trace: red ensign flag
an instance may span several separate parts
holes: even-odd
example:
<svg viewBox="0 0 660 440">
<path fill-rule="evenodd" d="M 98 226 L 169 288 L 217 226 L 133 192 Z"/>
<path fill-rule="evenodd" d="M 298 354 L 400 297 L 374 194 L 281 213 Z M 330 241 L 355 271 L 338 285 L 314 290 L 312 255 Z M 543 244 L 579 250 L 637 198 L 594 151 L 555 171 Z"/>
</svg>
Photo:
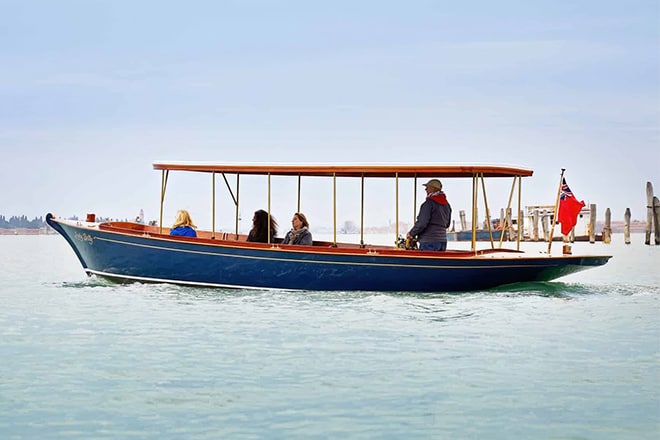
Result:
<svg viewBox="0 0 660 440">
<path fill-rule="evenodd" d="M 565 179 L 562 180 L 561 192 L 558 213 L 557 222 L 561 224 L 561 231 L 563 235 L 568 235 L 577 222 L 577 218 L 581 210 L 586 204 L 582 201 L 578 201 L 568 186 Z"/>
</svg>

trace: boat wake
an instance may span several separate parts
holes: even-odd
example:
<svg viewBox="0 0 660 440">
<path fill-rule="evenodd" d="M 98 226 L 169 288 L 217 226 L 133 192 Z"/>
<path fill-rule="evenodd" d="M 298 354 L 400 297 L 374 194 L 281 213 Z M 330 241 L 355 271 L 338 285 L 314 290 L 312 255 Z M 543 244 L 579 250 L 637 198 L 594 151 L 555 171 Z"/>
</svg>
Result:
<svg viewBox="0 0 660 440">
<path fill-rule="evenodd" d="M 500 296 L 534 296 L 563 298 L 568 299 L 574 296 L 592 294 L 601 292 L 594 292 L 593 286 L 588 286 L 576 284 L 569 284 L 561 282 L 556 282 L 538 281 L 536 282 L 526 282 L 511 284 L 494 288 L 487 291 Z"/>
</svg>

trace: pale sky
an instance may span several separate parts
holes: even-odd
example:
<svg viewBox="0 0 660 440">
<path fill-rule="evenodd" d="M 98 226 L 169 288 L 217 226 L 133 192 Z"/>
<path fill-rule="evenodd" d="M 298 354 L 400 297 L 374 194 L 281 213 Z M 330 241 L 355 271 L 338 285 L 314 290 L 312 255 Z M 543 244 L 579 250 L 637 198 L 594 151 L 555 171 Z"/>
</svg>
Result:
<svg viewBox="0 0 660 440">
<path fill-rule="evenodd" d="M 630 208 L 634 219 L 645 220 L 645 184 L 651 180 L 660 195 L 660 4 L 659 0 L 511 1 L 277 1 L 0 0 L 0 215 L 42 216 L 49 212 L 65 217 L 93 212 L 106 217 L 133 218 L 143 208 L 148 219 L 157 219 L 161 173 L 151 169 L 154 161 L 298 162 L 469 163 L 509 164 L 534 169 L 534 176 L 523 181 L 523 205 L 554 204 L 561 167 L 577 198 L 598 205 L 600 219 L 605 208 L 611 208 L 613 220 L 622 220 L 625 208 Z M 170 224 L 178 208 L 188 208 L 200 227 L 210 224 L 210 184 L 207 177 L 172 174 L 163 220 Z M 316 225 L 331 225 L 331 181 L 306 181 L 303 207 Z M 367 223 L 378 226 L 394 220 L 391 182 L 373 182 Z M 273 214 L 286 226 L 295 208 L 295 183 L 281 180 L 273 197 Z M 265 184 L 258 180 L 242 183 L 241 214 L 248 221 L 253 210 L 266 207 Z M 339 192 L 348 212 L 337 219 L 358 221 L 359 183 L 349 183 Z M 470 194 L 463 183 L 443 182 L 455 212 L 469 208 Z M 508 183 L 500 195 L 489 194 L 490 209 L 498 212 L 508 199 Z M 219 206 L 223 224 L 233 213 L 233 206 Z M 405 193 L 405 210 L 412 197 L 412 188 Z"/>
</svg>

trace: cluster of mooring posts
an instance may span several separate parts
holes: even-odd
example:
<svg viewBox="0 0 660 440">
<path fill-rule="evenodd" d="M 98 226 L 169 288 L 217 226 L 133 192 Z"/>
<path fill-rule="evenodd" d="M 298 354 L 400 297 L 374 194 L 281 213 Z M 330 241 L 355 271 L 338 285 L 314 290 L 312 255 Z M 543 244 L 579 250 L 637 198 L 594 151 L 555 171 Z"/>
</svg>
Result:
<svg viewBox="0 0 660 440">
<path fill-rule="evenodd" d="M 492 231 L 503 230 L 505 240 L 513 241 L 517 239 L 518 230 L 522 231 L 521 240 L 534 242 L 550 240 L 551 226 L 554 216 L 554 206 L 550 205 L 526 206 L 527 213 L 521 211 L 517 219 L 512 219 L 512 210 L 500 209 L 500 217 L 492 220 Z M 605 209 L 603 228 L 600 234 L 596 233 L 597 204 L 591 204 L 581 210 L 578 217 L 578 224 L 571 231 L 567 237 L 555 236 L 551 240 L 569 242 L 582 241 L 610 243 L 612 235 L 611 216 L 610 208 Z M 645 233 L 645 244 L 650 246 L 653 232 L 655 245 L 660 245 L 660 200 L 654 195 L 652 183 L 648 181 L 646 185 L 647 205 L 647 215 Z M 631 213 L 630 208 L 626 208 L 624 216 L 623 231 L 625 244 L 630 244 L 631 222 Z M 465 211 L 461 210 L 459 214 L 461 231 L 469 231 Z M 585 229 L 582 233 L 575 233 L 578 225 Z M 525 231 L 525 220 L 530 222 L 529 230 Z M 588 219 L 586 226 L 581 219 Z M 486 223 L 482 229 L 488 229 Z"/>
</svg>

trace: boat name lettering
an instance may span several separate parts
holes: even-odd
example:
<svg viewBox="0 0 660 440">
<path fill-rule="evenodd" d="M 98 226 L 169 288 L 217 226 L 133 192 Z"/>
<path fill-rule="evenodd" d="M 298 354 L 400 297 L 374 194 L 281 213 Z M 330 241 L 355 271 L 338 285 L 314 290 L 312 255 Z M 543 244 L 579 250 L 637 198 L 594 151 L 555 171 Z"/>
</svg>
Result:
<svg viewBox="0 0 660 440">
<path fill-rule="evenodd" d="M 88 242 L 90 245 L 93 244 L 93 238 L 91 235 L 83 233 L 76 233 L 74 236 L 76 240 Z"/>
</svg>

